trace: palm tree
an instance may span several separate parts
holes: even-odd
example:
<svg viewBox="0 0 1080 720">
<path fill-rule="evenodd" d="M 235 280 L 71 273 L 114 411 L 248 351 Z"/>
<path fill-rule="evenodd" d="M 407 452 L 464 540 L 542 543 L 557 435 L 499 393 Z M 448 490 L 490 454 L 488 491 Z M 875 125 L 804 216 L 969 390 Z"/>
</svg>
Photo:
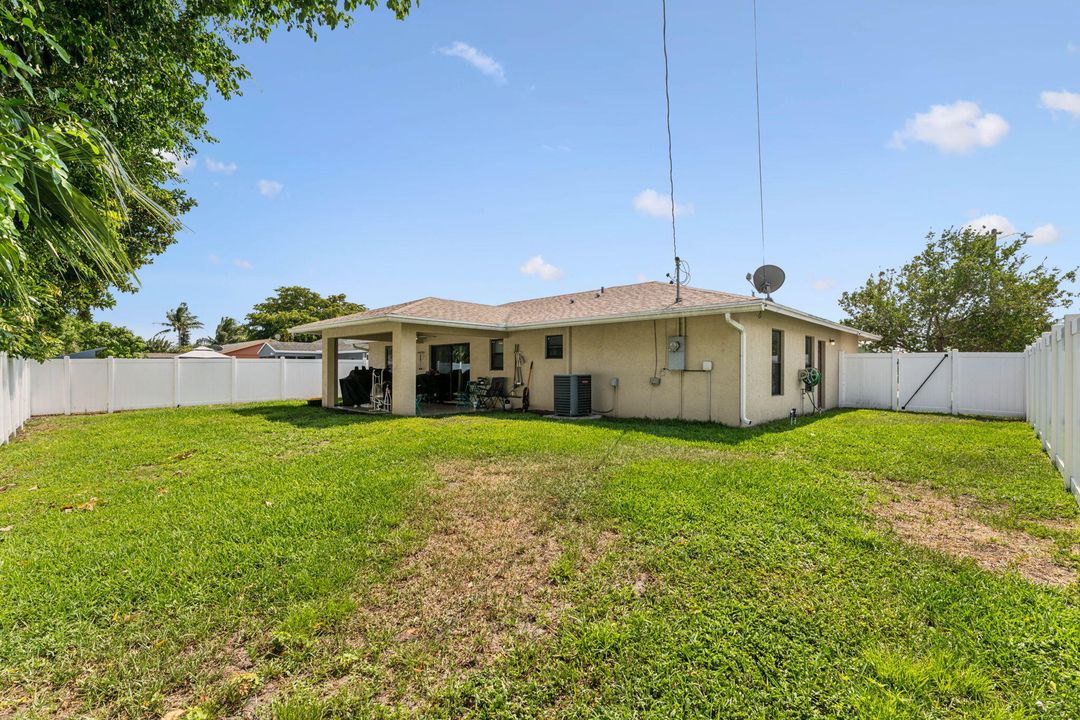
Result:
<svg viewBox="0 0 1080 720">
<path fill-rule="evenodd" d="M 145 348 L 147 353 L 172 353 L 176 349 L 168 339 L 161 334 L 168 331 L 163 331 L 145 341 Z"/>
<path fill-rule="evenodd" d="M 190 311 L 186 302 L 181 302 L 175 309 L 165 312 L 166 322 L 158 323 L 177 334 L 177 344 L 181 347 L 189 347 L 191 340 L 191 330 L 200 329 L 204 327 L 203 323 Z"/>
<path fill-rule="evenodd" d="M 247 339 L 247 333 L 246 328 L 233 318 L 226 316 L 221 318 L 212 337 L 209 336 L 201 338 L 197 341 L 197 345 L 207 345 L 215 348 L 219 348 L 225 345 L 233 343 L 241 342 Z"/>
</svg>

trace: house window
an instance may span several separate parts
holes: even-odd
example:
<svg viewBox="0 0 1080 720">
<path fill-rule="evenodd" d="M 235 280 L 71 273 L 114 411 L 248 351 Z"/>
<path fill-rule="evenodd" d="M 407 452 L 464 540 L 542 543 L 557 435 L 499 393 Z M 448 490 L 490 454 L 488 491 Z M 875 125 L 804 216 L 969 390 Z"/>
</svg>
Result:
<svg viewBox="0 0 1080 720">
<path fill-rule="evenodd" d="M 494 339 L 490 341 L 490 370 L 495 371 L 502 371 L 504 368 L 504 349 L 503 340 Z"/>
<path fill-rule="evenodd" d="M 771 355 L 771 390 L 773 396 L 783 395 L 783 331 L 775 329 L 772 330 Z"/>
<path fill-rule="evenodd" d="M 387 345 L 385 348 L 385 360 L 384 369 L 392 370 L 393 366 L 393 349 L 392 345 Z"/>
<path fill-rule="evenodd" d="M 545 339 L 545 359 L 559 359 L 563 358 L 563 336 L 561 335 L 548 335 Z"/>
<path fill-rule="evenodd" d="M 809 368 L 814 367 L 814 338 L 811 336 L 805 336 L 805 354 L 804 367 Z"/>
</svg>

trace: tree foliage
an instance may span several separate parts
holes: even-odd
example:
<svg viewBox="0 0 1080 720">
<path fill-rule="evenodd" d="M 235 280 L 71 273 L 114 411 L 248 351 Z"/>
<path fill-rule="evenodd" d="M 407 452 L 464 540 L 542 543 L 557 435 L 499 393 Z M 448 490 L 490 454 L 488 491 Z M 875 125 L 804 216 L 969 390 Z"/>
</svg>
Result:
<svg viewBox="0 0 1080 720">
<path fill-rule="evenodd" d="M 247 316 L 248 331 L 250 338 L 307 341 L 317 340 L 319 336 L 305 334 L 291 335 L 289 328 L 303 324 L 363 311 L 365 306 L 348 301 L 343 293 L 324 297 L 310 289 L 298 286 L 277 287 L 276 294 L 257 304 Z"/>
<path fill-rule="evenodd" d="M 195 144 L 214 140 L 208 133 L 205 105 L 213 93 L 227 99 L 237 94 L 249 73 L 240 62 L 236 48 L 247 42 L 267 39 L 275 27 L 300 30 L 315 39 L 318 29 L 349 25 L 357 9 L 385 6 L 401 19 L 411 10 L 411 0 L 41 0 L 9 0 L 0 6 L 0 349 L 42 358 L 58 346 L 66 317 L 113 305 L 112 288 L 132 292 L 138 287 L 133 273 L 174 242 L 178 218 L 194 205 L 178 184 L 177 160 L 193 155 Z"/>
<path fill-rule="evenodd" d="M 177 351 L 177 347 L 164 335 L 159 334 L 145 340 L 145 351 L 148 353 L 173 353 Z"/>
<path fill-rule="evenodd" d="M 248 339 L 248 329 L 232 317 L 223 316 L 217 325 L 213 336 L 206 336 L 198 340 L 196 344 L 219 348 L 228 344 L 242 342 Z"/>
<path fill-rule="evenodd" d="M 1045 261 L 1033 266 L 1024 249 L 1030 236 L 1003 237 L 993 230 L 964 228 L 928 234 L 926 248 L 903 268 L 884 270 L 853 292 L 844 292 L 839 303 L 848 316 L 843 323 L 882 336 L 872 349 L 916 351 L 1020 351 L 1050 326 L 1055 308 L 1069 308 L 1076 294 L 1064 284 L 1075 282 L 1077 269 L 1065 270 L 1047 266 Z"/>
<path fill-rule="evenodd" d="M 61 336 L 63 355 L 102 347 L 99 357 L 133 358 L 142 356 L 146 351 L 146 342 L 141 338 L 125 327 L 113 325 L 107 322 L 91 322 L 75 317 L 69 317 L 65 322 Z"/>
<path fill-rule="evenodd" d="M 182 302 L 174 309 L 168 310 L 165 315 L 166 321 L 158 324 L 166 327 L 163 333 L 171 331 L 177 334 L 177 345 L 181 348 L 188 348 L 191 344 L 191 332 L 196 329 L 202 329 L 204 325 L 190 310 L 186 302 Z"/>
</svg>

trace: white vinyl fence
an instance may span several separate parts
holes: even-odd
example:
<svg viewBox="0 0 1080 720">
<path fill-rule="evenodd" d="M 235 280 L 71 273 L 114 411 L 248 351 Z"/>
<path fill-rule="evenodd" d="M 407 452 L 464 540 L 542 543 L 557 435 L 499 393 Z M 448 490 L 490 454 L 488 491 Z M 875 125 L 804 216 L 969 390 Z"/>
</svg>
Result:
<svg viewBox="0 0 1080 720">
<path fill-rule="evenodd" d="M 1026 362 L 1025 353 L 983 353 L 950 351 L 939 353 L 842 353 L 840 360 L 840 406 L 1005 417 L 1025 417 L 1025 372 Z"/>
<path fill-rule="evenodd" d="M 33 415 L 46 415 L 109 412 L 122 410 L 312 398 L 321 396 L 321 359 L 178 359 L 64 359 L 28 363 L 30 411 Z M 338 360 L 338 375 L 342 378 L 359 363 L 354 360 Z"/>
<path fill-rule="evenodd" d="M 1077 417 L 1080 405 L 1080 315 L 1067 315 L 1063 323 L 1056 325 L 1026 349 L 1027 365 L 1026 381 L 1027 395 L 1027 419 L 1033 427 L 1056 468 L 1062 473 L 1066 489 L 1071 491 L 1080 502 L 1080 424 Z"/>
<path fill-rule="evenodd" d="M 31 389 L 29 363 L 26 359 L 10 357 L 5 353 L 0 353 L 0 445 L 7 443 L 16 433 L 31 415 Z"/>
</svg>

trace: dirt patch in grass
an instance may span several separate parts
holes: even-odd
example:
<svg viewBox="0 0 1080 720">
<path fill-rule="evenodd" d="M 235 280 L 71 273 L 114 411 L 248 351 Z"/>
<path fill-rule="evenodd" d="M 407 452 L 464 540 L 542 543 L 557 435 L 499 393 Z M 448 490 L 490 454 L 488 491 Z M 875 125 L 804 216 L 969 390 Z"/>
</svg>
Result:
<svg viewBox="0 0 1080 720">
<path fill-rule="evenodd" d="M 552 633 L 567 606 L 560 584 L 591 566 L 616 540 L 615 534 L 564 517 L 554 518 L 541 479 L 562 475 L 573 483 L 572 474 L 563 468 L 533 463 L 456 461 L 436 466 L 441 481 L 434 486 L 426 506 L 423 542 L 399 565 L 390 581 L 357 598 L 360 609 L 325 645 L 326 653 L 353 659 L 347 670 L 319 680 L 293 678 L 294 682 L 268 684 L 244 709 L 248 713 L 297 687 L 307 686 L 319 698 L 346 692 L 394 711 L 415 712 L 446 685 L 496 661 L 518 641 L 534 642 Z"/>
<path fill-rule="evenodd" d="M 1077 570 L 1055 561 L 1056 543 L 1051 539 L 1039 538 L 1017 530 L 1002 530 L 993 528 L 978 519 L 978 514 L 987 510 L 970 497 L 948 497 L 924 488 L 895 482 L 885 482 L 884 487 L 890 497 L 883 502 L 870 505 L 871 513 L 888 524 L 902 539 L 956 557 L 973 559 L 981 568 L 996 572 L 1016 571 L 1028 581 L 1050 586 L 1067 586 L 1077 581 Z"/>
<path fill-rule="evenodd" d="M 394 581 L 374 594 L 362 620 L 367 638 L 393 633 L 381 656 L 389 672 L 376 699 L 381 703 L 409 705 L 463 672 L 488 665 L 516 639 L 545 637 L 555 627 L 561 607 L 557 584 L 558 574 L 589 565 L 613 540 L 608 534 L 589 534 L 584 527 L 559 527 L 544 515 L 541 498 L 532 492 L 527 479 L 555 469 L 527 464 L 478 464 L 459 462 L 443 464 L 436 469 L 444 482 L 434 493 L 434 518 L 425 542 L 403 565 Z"/>
</svg>

